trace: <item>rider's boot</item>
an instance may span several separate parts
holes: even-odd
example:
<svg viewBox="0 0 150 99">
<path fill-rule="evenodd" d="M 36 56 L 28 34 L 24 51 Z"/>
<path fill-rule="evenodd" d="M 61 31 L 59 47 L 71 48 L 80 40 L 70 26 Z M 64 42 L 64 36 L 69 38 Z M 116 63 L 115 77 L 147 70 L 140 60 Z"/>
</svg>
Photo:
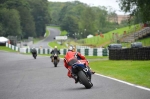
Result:
<svg viewBox="0 0 150 99">
<path fill-rule="evenodd" d="M 94 74 L 95 74 L 95 71 L 92 71 L 90 68 L 91 73 Z"/>
<path fill-rule="evenodd" d="M 59 63 L 60 59 L 58 56 L 58 61 Z"/>
<path fill-rule="evenodd" d="M 87 66 L 92 74 L 95 74 L 95 70 L 94 72 L 89 66 Z"/>
<path fill-rule="evenodd" d="M 51 62 L 53 62 L 53 58 L 51 58 Z"/>
</svg>

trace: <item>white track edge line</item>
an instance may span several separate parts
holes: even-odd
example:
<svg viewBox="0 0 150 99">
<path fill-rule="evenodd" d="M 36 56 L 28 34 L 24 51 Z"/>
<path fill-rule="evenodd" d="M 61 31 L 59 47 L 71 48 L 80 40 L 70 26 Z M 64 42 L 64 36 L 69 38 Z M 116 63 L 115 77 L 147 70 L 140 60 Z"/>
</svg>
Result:
<svg viewBox="0 0 150 99">
<path fill-rule="evenodd" d="M 99 74 L 95 73 L 95 75 L 101 76 L 107 78 L 120 82 L 128 85 L 142 89 L 149 91 L 150 91 L 150 89 L 142 86 L 137 85 L 127 82 L 113 78 Z"/>
<path fill-rule="evenodd" d="M 139 88 L 145 90 L 150 91 L 150 88 L 148 88 L 141 86 L 137 85 L 127 82 L 120 80 L 118 80 L 118 79 L 106 76 L 103 76 L 105 75 L 95 73 L 95 75 L 96 75 L 107 78 L 120 82 L 131 86 Z M 63 59 L 65 58 L 61 58 L 59 59 Z"/>
</svg>

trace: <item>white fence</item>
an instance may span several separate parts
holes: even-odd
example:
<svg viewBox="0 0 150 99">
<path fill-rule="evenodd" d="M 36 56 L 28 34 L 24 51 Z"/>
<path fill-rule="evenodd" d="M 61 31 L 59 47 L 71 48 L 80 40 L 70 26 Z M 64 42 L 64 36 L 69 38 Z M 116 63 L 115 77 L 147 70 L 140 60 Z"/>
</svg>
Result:
<svg viewBox="0 0 150 99">
<path fill-rule="evenodd" d="M 77 48 L 76 50 L 82 54 L 82 55 L 91 56 L 108 56 L 109 54 L 108 50 L 103 48 Z M 7 43 L 6 46 L 7 47 L 11 48 L 13 50 L 17 51 L 21 53 L 31 53 L 31 48 L 27 47 L 29 48 L 22 47 L 24 48 L 20 48 L 13 45 Z M 52 49 L 42 48 L 36 48 L 36 49 L 39 55 L 40 54 L 50 54 L 50 53 Z M 60 55 L 65 55 L 67 51 L 67 49 L 60 49 Z"/>
</svg>

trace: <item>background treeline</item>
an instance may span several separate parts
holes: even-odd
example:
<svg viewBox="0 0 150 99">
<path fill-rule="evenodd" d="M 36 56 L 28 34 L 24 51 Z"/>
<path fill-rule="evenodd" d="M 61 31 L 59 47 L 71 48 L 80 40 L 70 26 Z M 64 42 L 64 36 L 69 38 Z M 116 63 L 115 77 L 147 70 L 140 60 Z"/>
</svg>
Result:
<svg viewBox="0 0 150 99">
<path fill-rule="evenodd" d="M 46 24 L 50 23 L 50 15 L 48 9 L 48 1 L 46 0 L 0 0 L 0 36 L 19 36 L 22 38 L 35 37 L 39 37 L 44 35 L 45 31 Z"/>
<path fill-rule="evenodd" d="M 88 5 L 78 1 L 68 2 L 50 2 L 47 0 L 0 0 L 0 36 L 19 36 L 22 38 L 35 37 L 39 37 L 44 36 L 44 34 L 46 30 L 46 25 L 51 24 L 60 26 L 62 30 L 66 30 L 68 33 L 67 35 L 70 37 L 75 37 L 75 36 L 76 34 L 78 38 L 83 38 L 90 34 L 94 35 L 101 32 L 104 33 L 109 32 L 107 31 L 113 30 L 117 28 L 123 27 L 128 25 L 128 21 L 125 21 L 120 24 L 117 23 L 117 15 L 114 10 L 110 7 L 98 6 L 97 7 Z M 139 20 L 135 20 L 137 24 Z M 109 21 L 111 20 L 115 20 L 113 22 Z"/>
<path fill-rule="evenodd" d="M 78 1 L 75 1 L 71 2 L 49 2 L 49 7 L 50 11 L 51 15 L 50 13 L 52 19 L 51 24 L 59 25 L 60 26 L 62 30 L 66 30 L 67 31 L 69 36 L 72 37 L 74 37 L 76 33 L 76 35 L 81 35 L 76 37 L 82 37 L 82 38 L 87 36 L 87 35 L 91 34 L 95 35 L 97 33 L 101 33 L 99 32 L 105 33 L 109 31 L 113 30 L 117 28 L 123 27 L 128 25 L 128 21 L 124 21 L 123 23 L 119 24 L 117 22 L 117 15 L 114 10 L 110 7 L 99 6 L 95 7 L 96 6 L 90 6 L 86 4 L 82 3 Z M 111 20 L 115 21 L 113 22 L 109 21 Z"/>
</svg>

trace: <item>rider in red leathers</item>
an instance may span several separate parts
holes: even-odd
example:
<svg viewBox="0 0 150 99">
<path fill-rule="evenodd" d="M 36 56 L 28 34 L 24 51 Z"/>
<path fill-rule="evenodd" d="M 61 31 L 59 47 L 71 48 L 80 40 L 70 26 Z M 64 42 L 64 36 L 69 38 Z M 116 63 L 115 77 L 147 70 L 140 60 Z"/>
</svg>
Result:
<svg viewBox="0 0 150 99">
<path fill-rule="evenodd" d="M 75 83 L 77 83 L 78 82 L 76 78 L 73 77 L 72 73 L 72 69 L 71 65 L 77 62 L 78 62 L 79 59 L 81 63 L 82 62 L 86 64 L 86 66 L 88 66 L 89 68 L 89 70 L 90 68 L 88 64 L 88 62 L 85 57 L 86 56 L 82 56 L 79 52 L 75 52 L 75 48 L 72 46 L 70 46 L 67 53 L 66 54 L 64 58 L 64 65 L 68 70 L 68 77 L 73 78 L 75 79 Z M 95 72 L 94 73 L 91 69 L 90 71 L 91 71 L 92 74 L 96 73 Z"/>
</svg>

